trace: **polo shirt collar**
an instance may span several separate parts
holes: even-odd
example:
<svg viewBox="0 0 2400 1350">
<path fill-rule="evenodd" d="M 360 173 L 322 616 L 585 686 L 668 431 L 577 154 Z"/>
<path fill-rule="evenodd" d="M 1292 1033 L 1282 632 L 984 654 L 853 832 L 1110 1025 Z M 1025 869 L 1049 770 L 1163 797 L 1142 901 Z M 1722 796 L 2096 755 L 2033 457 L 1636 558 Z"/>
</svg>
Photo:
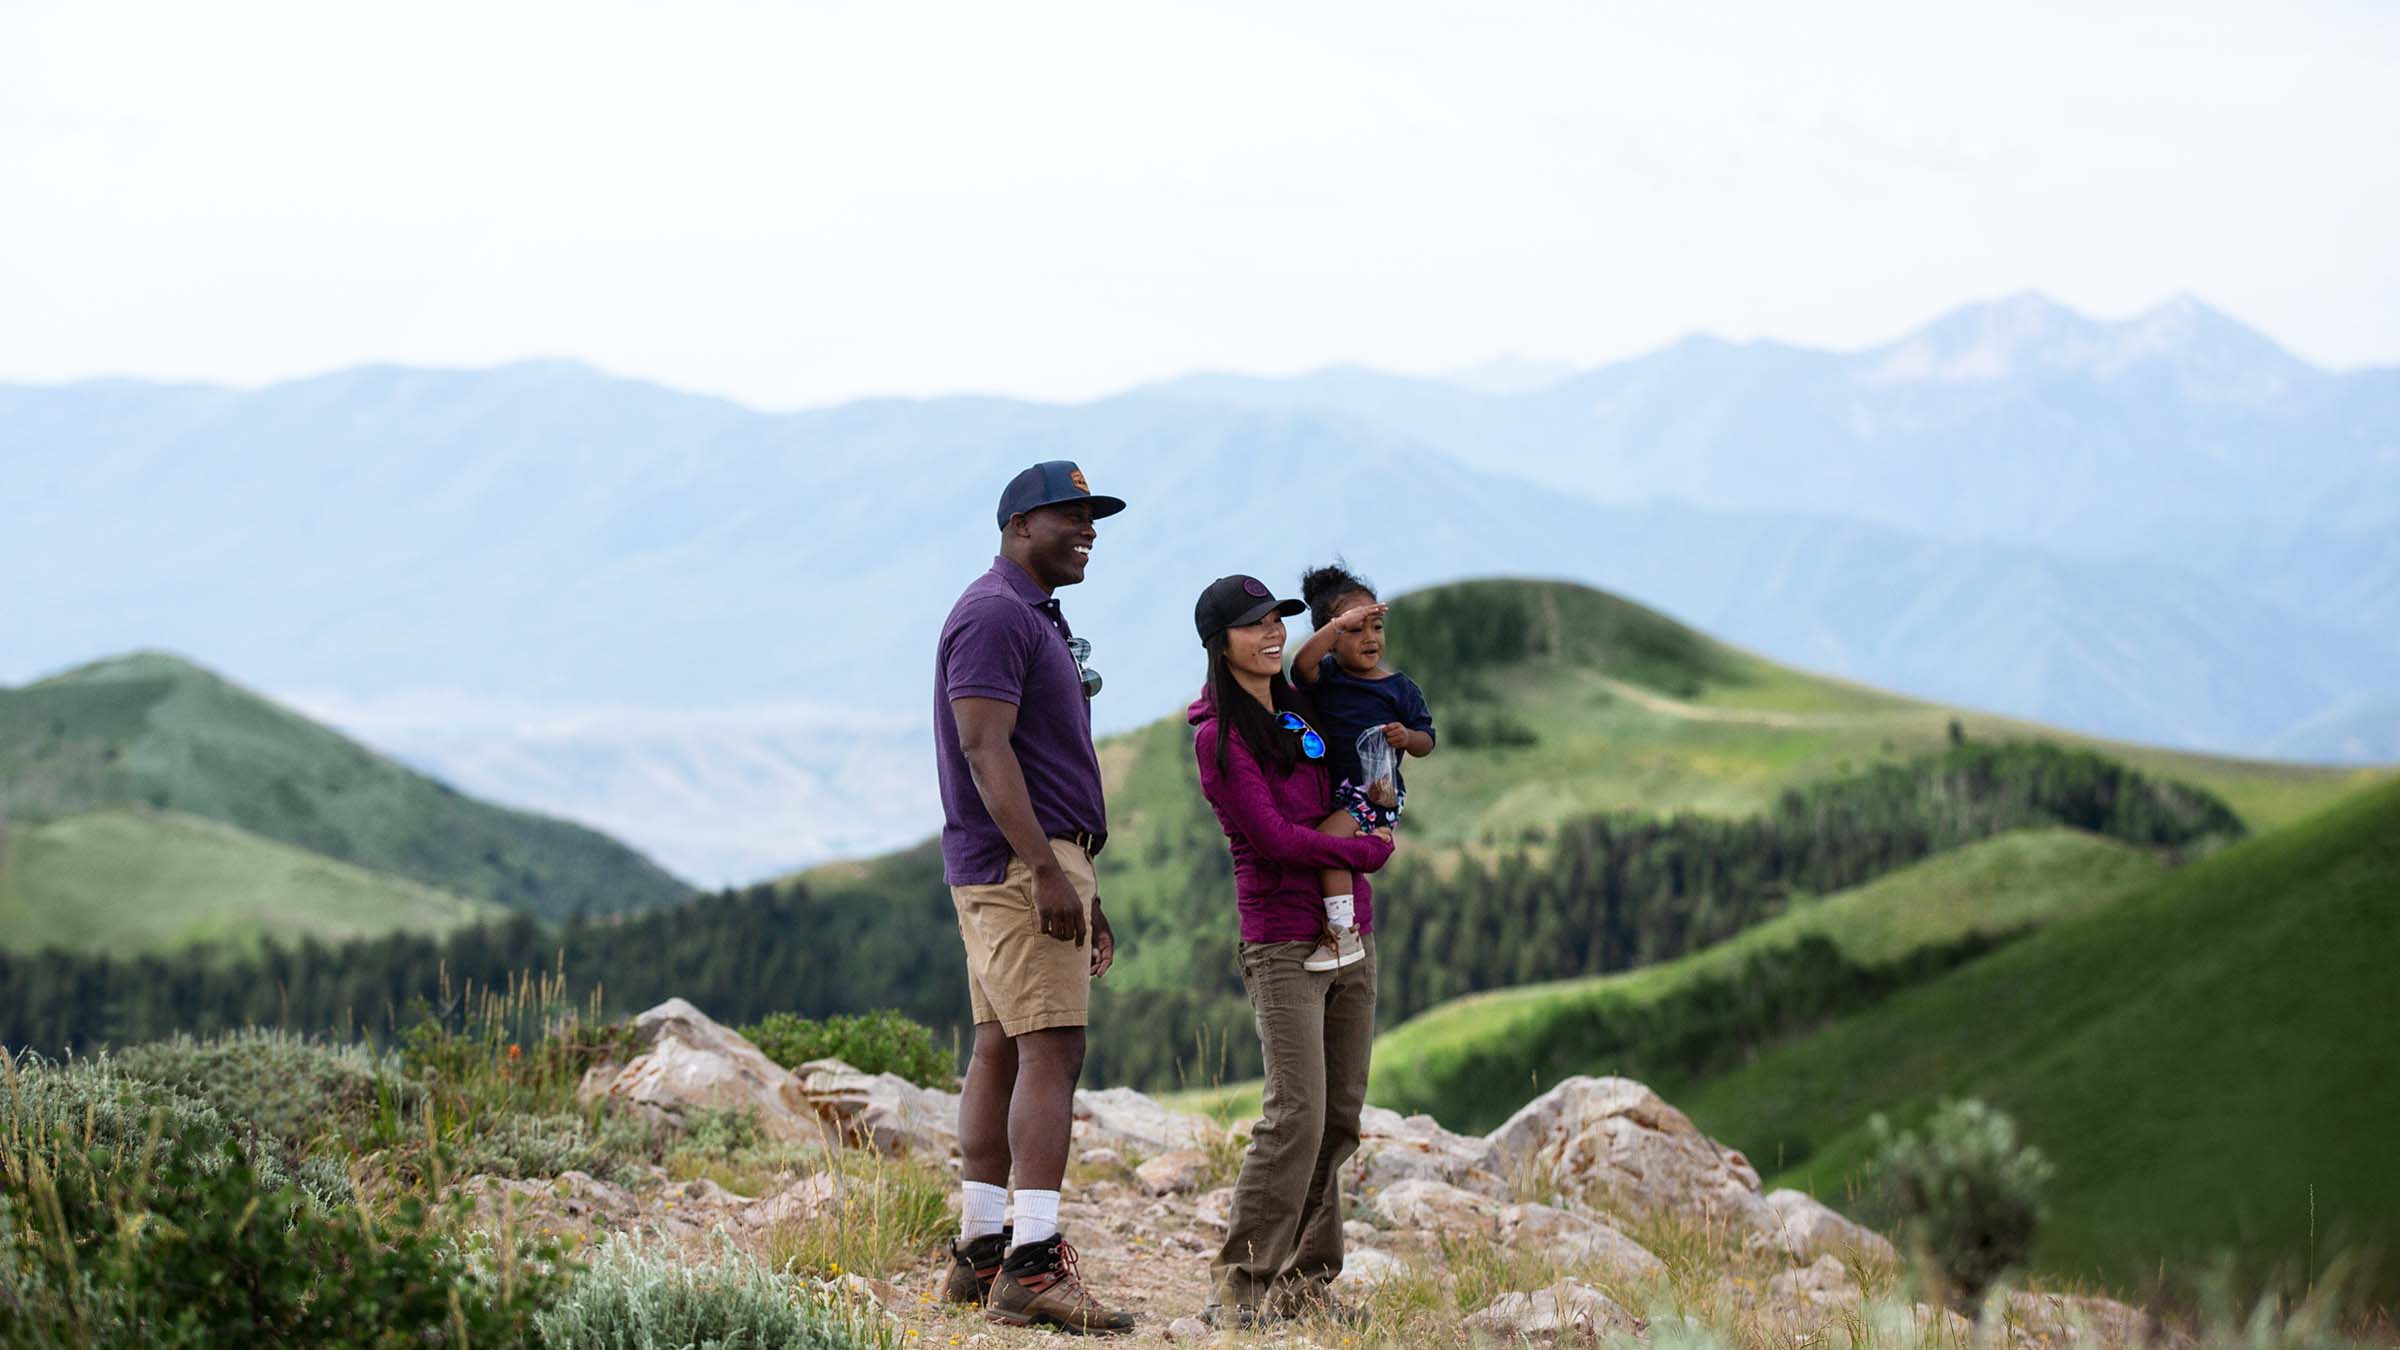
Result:
<svg viewBox="0 0 2400 1350">
<path fill-rule="evenodd" d="M 1003 556 L 996 556 L 993 570 L 1001 574 L 1014 593 L 1031 605 L 1038 607 L 1056 605 L 1056 597 L 1043 590 L 1022 567 Z"/>
</svg>

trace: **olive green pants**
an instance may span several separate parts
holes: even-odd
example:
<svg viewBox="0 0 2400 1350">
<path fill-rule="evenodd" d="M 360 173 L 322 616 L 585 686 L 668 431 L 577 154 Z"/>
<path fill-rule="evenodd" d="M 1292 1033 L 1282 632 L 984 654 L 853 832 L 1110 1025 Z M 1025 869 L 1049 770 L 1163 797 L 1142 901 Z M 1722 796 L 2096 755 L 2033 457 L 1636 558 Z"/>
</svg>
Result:
<svg viewBox="0 0 2400 1350">
<path fill-rule="evenodd" d="M 1344 1265 L 1340 1168 L 1357 1150 L 1375 1024 L 1376 951 L 1372 934 L 1365 938 L 1367 958 L 1343 971 L 1312 973 L 1301 968 L 1314 946 L 1309 942 L 1244 943 L 1240 955 L 1243 977 L 1255 1015 L 1266 1066 L 1261 1119 L 1244 1158 L 1234 1192 L 1228 1235 L 1211 1269 L 1215 1303 L 1284 1313 L 1319 1298 Z"/>
</svg>

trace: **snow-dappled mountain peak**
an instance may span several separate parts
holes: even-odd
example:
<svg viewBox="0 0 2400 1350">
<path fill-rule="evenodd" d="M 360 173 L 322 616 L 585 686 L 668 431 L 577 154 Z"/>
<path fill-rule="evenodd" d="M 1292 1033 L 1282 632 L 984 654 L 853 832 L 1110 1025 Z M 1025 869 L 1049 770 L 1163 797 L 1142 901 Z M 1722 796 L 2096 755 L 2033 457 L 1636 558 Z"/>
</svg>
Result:
<svg viewBox="0 0 2400 1350">
<path fill-rule="evenodd" d="M 2209 399 L 2256 401 L 2275 397 L 2318 373 L 2253 329 L 2189 296 L 2180 296 L 2146 312 L 2121 321 L 2096 321 L 2030 290 L 2004 299 L 1963 307 L 1886 346 L 1863 353 L 1863 380 L 1875 384 L 1927 381 L 1958 383 L 1993 382 L 2046 375 L 2074 375 L 2110 381 L 2138 373 L 2163 373 L 2178 380 L 2186 392 Z"/>
</svg>

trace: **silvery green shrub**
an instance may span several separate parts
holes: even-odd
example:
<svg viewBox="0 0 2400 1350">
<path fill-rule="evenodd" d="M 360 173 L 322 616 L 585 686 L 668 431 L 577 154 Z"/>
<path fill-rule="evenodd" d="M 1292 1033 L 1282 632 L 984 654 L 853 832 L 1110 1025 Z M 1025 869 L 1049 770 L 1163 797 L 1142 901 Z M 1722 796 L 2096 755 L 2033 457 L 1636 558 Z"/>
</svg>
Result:
<svg viewBox="0 0 2400 1350">
<path fill-rule="evenodd" d="M 1879 1146 L 1879 1166 L 1886 1199 L 1912 1240 L 1937 1265 L 1943 1281 L 1969 1306 L 2006 1272 L 2024 1264 L 2045 1209 L 2045 1190 L 2055 1170 L 2039 1150 L 2021 1143 L 2013 1119 L 1977 1100 L 1944 1101 L 1920 1130 L 1895 1130 L 1880 1113 L 1870 1122 Z"/>
<path fill-rule="evenodd" d="M 618 1235 L 596 1250 L 564 1294 L 535 1317 L 535 1342 L 546 1350 L 733 1350 L 737 1347 L 788 1347 L 792 1350 L 888 1350 L 895 1338 L 815 1297 L 800 1296 L 760 1263 L 725 1244 L 705 1263 L 687 1265 Z"/>
</svg>

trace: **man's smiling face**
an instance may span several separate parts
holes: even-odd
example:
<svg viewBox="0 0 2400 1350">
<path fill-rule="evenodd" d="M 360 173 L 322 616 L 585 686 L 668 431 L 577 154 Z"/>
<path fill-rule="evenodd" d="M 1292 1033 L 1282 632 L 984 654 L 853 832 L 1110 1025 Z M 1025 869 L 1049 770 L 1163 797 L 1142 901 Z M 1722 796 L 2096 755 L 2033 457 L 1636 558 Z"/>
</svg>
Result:
<svg viewBox="0 0 2400 1350">
<path fill-rule="evenodd" d="M 1097 539 L 1089 503 L 1071 502 L 1042 507 L 1012 518 L 1009 529 L 1016 534 L 1022 553 L 1021 560 L 1038 583 L 1049 590 L 1082 582 L 1091 550 Z"/>
</svg>

